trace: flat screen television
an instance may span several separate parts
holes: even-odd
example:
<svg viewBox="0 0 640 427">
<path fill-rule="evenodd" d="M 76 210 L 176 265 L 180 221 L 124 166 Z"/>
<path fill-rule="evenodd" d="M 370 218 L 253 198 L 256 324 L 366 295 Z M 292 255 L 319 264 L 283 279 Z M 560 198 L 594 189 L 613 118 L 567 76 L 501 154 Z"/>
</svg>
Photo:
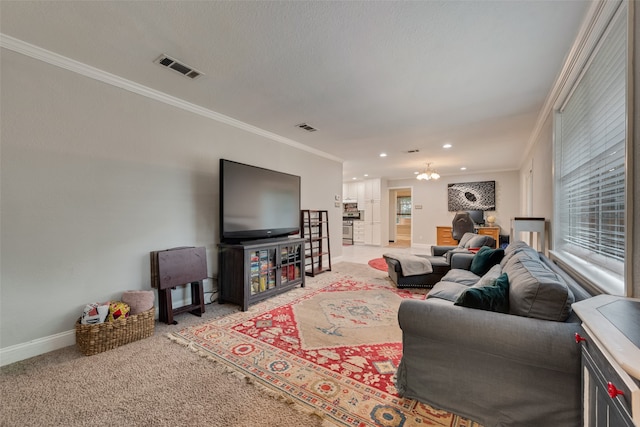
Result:
<svg viewBox="0 0 640 427">
<path fill-rule="evenodd" d="M 484 211 L 482 210 L 468 210 L 467 212 L 469 213 L 471 218 L 476 225 L 484 225 L 485 222 L 484 217 Z"/>
<path fill-rule="evenodd" d="M 238 242 L 286 236 L 299 233 L 300 229 L 300 177 L 293 175 L 223 159 L 220 159 L 220 230 L 222 242 Z"/>
</svg>

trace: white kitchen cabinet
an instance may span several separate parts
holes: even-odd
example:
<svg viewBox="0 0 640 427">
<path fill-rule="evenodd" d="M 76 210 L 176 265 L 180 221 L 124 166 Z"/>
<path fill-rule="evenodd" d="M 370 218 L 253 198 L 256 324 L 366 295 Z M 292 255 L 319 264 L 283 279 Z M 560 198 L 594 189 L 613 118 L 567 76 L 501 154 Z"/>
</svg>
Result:
<svg viewBox="0 0 640 427">
<path fill-rule="evenodd" d="M 353 222 L 353 239 L 354 243 L 364 244 L 365 242 L 365 225 L 364 221 L 360 220 L 356 220 L 354 221 Z"/>
<path fill-rule="evenodd" d="M 365 203 L 365 244 L 376 245 L 381 245 L 381 203 L 379 199 L 377 200 L 367 200 Z"/>
<path fill-rule="evenodd" d="M 365 197 L 365 183 L 363 182 L 359 182 L 357 188 L 357 198 L 358 206 L 360 210 L 364 210 L 364 205 L 366 200 Z"/>
<path fill-rule="evenodd" d="M 343 186 L 343 201 L 351 201 L 353 202 L 358 200 L 358 184 L 360 183 L 344 183 Z"/>
<path fill-rule="evenodd" d="M 343 196 L 345 201 L 351 201 L 356 200 L 358 204 L 358 209 L 364 212 L 364 215 L 360 221 L 354 221 L 354 226 L 353 230 L 354 236 L 354 243 L 362 243 L 372 245 L 381 245 L 381 219 L 382 215 L 381 208 L 381 183 L 380 179 L 370 179 L 365 181 L 343 184 Z"/>
<path fill-rule="evenodd" d="M 365 202 L 364 209 L 366 213 L 366 221 L 374 223 L 381 221 L 381 204 L 380 200 L 372 200 Z"/>
<path fill-rule="evenodd" d="M 380 193 L 381 187 L 379 179 L 373 179 L 364 181 L 364 200 L 380 200 Z"/>
<path fill-rule="evenodd" d="M 369 223 L 364 225 L 364 243 L 371 245 L 381 245 L 381 223 Z"/>
</svg>

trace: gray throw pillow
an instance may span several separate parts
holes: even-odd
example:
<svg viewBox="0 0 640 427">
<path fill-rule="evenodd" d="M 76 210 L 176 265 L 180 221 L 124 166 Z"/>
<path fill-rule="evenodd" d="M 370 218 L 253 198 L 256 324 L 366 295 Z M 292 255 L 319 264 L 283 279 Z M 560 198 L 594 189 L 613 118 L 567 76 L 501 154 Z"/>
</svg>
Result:
<svg viewBox="0 0 640 427">
<path fill-rule="evenodd" d="M 488 246 L 492 247 L 495 246 L 495 240 L 491 236 L 483 235 L 474 235 L 470 240 L 466 242 L 465 248 L 480 248 L 483 246 Z"/>
<path fill-rule="evenodd" d="M 484 274 L 481 278 L 473 287 L 486 286 L 494 282 L 502 273 L 502 267 L 498 264 L 492 267 L 488 272 Z"/>
<path fill-rule="evenodd" d="M 469 248 L 468 242 L 472 239 L 477 236 L 475 233 L 467 232 L 469 233 L 465 233 L 459 241 L 458 246 L 460 248 Z"/>
<path fill-rule="evenodd" d="M 475 285 L 480 279 L 480 276 L 477 275 L 468 270 L 458 269 L 450 269 L 441 280 L 443 281 L 454 282 L 469 286 Z"/>
<path fill-rule="evenodd" d="M 459 283 L 444 281 L 440 281 L 430 290 L 427 296 L 427 299 L 432 298 L 437 298 L 442 299 L 453 302 L 456 301 L 460 294 L 469 288 L 469 287 Z"/>
</svg>

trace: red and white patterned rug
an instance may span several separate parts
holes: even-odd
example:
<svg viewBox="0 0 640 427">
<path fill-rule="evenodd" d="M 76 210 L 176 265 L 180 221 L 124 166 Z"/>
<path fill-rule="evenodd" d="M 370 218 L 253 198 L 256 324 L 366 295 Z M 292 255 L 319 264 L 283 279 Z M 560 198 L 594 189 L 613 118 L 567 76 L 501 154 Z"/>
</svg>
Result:
<svg viewBox="0 0 640 427">
<path fill-rule="evenodd" d="M 398 307 L 403 298 L 425 299 L 425 292 L 398 289 L 387 286 L 344 277 L 320 289 L 300 288 L 252 306 L 247 312 L 238 312 L 199 326 L 185 329 L 168 337 L 204 355 L 226 364 L 234 371 L 241 373 L 275 395 L 293 400 L 304 411 L 318 414 L 335 425 L 364 427 L 369 426 L 399 427 L 404 426 L 476 426 L 478 425 L 455 415 L 412 400 L 399 398 L 393 379 L 402 354 L 401 333 L 397 321 Z"/>
</svg>

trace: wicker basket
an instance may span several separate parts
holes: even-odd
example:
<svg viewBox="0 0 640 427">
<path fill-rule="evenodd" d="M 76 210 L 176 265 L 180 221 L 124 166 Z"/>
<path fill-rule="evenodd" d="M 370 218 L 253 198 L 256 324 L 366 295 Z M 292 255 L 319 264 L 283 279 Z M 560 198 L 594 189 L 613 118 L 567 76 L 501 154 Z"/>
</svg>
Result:
<svg viewBox="0 0 640 427">
<path fill-rule="evenodd" d="M 149 337 L 154 334 L 155 318 L 155 308 L 151 309 L 141 313 L 109 322 L 85 325 L 80 323 L 80 319 L 75 323 L 76 337 L 76 344 L 82 353 L 88 356 L 97 354 L 140 339 Z"/>
</svg>

